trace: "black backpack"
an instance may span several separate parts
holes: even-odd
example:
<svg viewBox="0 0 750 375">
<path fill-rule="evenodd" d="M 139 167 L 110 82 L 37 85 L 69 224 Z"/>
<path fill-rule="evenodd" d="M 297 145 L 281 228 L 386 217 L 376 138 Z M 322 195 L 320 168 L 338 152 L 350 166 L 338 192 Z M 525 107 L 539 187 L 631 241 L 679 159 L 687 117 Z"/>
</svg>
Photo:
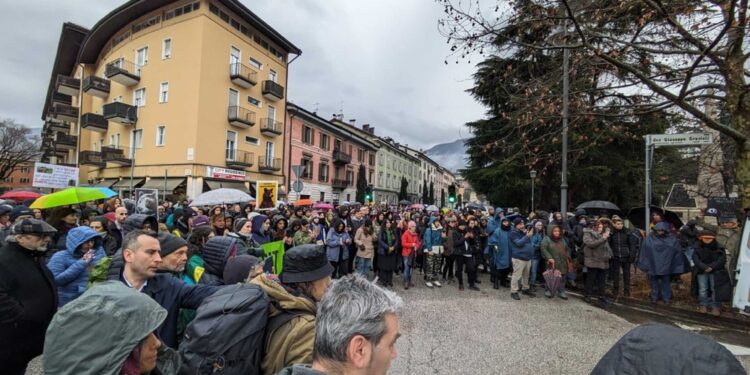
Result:
<svg viewBox="0 0 750 375">
<path fill-rule="evenodd" d="M 236 284 L 223 287 L 206 299 L 197 310 L 195 318 L 187 327 L 179 349 L 183 362 L 181 374 L 220 374 L 231 375 L 238 374 L 249 375 L 261 373 L 260 366 L 263 354 L 265 333 L 268 320 L 268 311 L 269 299 L 261 287 L 253 284 Z"/>
</svg>

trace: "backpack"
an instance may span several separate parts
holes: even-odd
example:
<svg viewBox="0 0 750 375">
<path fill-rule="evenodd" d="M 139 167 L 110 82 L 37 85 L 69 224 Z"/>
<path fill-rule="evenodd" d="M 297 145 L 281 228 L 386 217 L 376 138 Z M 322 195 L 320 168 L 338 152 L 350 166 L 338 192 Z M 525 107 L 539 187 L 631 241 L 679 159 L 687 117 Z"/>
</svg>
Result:
<svg viewBox="0 0 750 375">
<path fill-rule="evenodd" d="M 183 340 L 179 348 L 183 361 L 182 374 L 224 374 L 228 375 L 239 374 L 261 374 L 260 366 L 263 354 L 265 333 L 267 324 L 269 299 L 260 286 L 249 284 L 236 284 L 223 287 L 206 299 L 197 310 L 194 320 L 187 326 Z"/>
</svg>

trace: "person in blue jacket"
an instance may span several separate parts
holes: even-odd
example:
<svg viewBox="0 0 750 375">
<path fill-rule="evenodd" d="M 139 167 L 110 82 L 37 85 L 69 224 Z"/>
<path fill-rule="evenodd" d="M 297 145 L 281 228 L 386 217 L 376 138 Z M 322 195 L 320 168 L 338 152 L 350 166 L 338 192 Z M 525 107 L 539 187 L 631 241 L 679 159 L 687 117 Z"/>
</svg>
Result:
<svg viewBox="0 0 750 375">
<path fill-rule="evenodd" d="M 534 233 L 532 227 L 526 229 L 522 218 L 518 217 L 513 220 L 515 229 L 511 231 L 509 236 L 510 242 L 513 271 L 511 282 L 511 297 L 516 300 L 520 300 L 519 291 L 519 280 L 522 287 L 520 292 L 532 298 L 536 296 L 530 289 L 529 282 L 529 276 L 531 265 L 530 261 L 533 255 L 533 247 L 531 239 Z"/>
<path fill-rule="evenodd" d="M 529 281 L 532 291 L 536 291 L 536 286 L 540 259 L 542 258 L 541 251 L 541 244 L 543 240 L 546 236 L 545 232 L 544 223 L 540 220 L 534 220 L 533 225 L 534 233 L 531 238 L 532 245 L 534 252 L 531 260 L 530 279 Z"/>
<path fill-rule="evenodd" d="M 327 235 L 326 244 L 327 256 L 329 261 L 334 268 L 334 272 L 331 277 L 337 278 L 349 274 L 348 263 L 349 254 L 347 246 L 353 242 L 346 230 L 346 223 L 340 219 L 336 219 L 334 222 Z"/>
<path fill-rule="evenodd" d="M 66 249 L 55 253 L 49 261 L 48 266 L 54 277 L 54 281 L 58 288 L 59 302 L 59 308 L 83 294 L 86 290 L 90 271 L 100 260 L 106 256 L 102 243 L 101 235 L 90 227 L 82 226 L 71 229 L 68 233 L 66 239 Z"/>
<path fill-rule="evenodd" d="M 493 288 L 498 290 L 500 286 L 505 287 L 511 287 L 507 278 L 511 268 L 511 252 L 509 239 L 509 235 L 512 228 L 508 219 L 503 217 L 495 230 L 490 235 L 488 242 L 488 246 L 485 250 L 486 254 L 490 259 L 490 264 L 492 265 L 493 279 Z"/>
</svg>

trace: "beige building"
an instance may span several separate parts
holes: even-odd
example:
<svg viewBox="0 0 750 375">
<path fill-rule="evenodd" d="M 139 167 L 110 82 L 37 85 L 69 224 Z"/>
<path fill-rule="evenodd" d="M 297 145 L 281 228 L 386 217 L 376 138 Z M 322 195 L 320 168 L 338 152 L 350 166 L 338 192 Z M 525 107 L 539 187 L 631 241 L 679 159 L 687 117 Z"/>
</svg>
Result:
<svg viewBox="0 0 750 375">
<path fill-rule="evenodd" d="M 67 23 L 63 27 L 44 109 L 45 161 L 81 166 L 81 183 L 112 187 L 116 190 L 129 191 L 131 186 L 157 188 L 166 192 L 193 197 L 206 190 L 229 186 L 254 192 L 254 181 L 273 180 L 283 183 L 283 167 L 286 91 L 290 55 L 299 55 L 301 51 L 237 0 L 195 0 L 191 1 L 131 0 L 109 13 L 89 30 Z"/>
</svg>

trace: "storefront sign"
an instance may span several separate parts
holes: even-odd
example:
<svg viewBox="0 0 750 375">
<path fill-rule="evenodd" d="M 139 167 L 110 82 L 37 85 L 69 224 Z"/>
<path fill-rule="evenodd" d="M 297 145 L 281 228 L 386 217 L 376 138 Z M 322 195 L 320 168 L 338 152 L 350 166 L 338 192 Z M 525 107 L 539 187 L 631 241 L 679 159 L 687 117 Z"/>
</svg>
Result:
<svg viewBox="0 0 750 375">
<path fill-rule="evenodd" d="M 245 171 L 214 167 L 209 166 L 207 169 L 207 177 L 211 178 L 238 181 L 245 181 L 246 175 Z"/>
<path fill-rule="evenodd" d="M 36 162 L 34 166 L 34 172 L 32 186 L 42 188 L 51 188 L 62 189 L 78 185 L 79 172 L 79 168 Z"/>
</svg>

